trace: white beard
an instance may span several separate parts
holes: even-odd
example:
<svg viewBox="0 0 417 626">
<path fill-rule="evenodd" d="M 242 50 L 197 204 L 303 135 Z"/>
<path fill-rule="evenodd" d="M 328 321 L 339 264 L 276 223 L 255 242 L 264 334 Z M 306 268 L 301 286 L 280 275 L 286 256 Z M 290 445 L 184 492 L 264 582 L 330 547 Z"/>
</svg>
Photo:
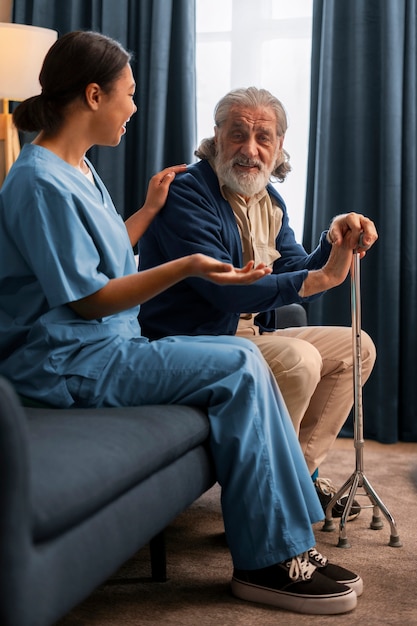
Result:
<svg viewBox="0 0 417 626">
<path fill-rule="evenodd" d="M 271 173 L 266 170 L 264 164 L 256 159 L 252 161 L 241 158 L 237 158 L 227 162 L 223 161 L 219 153 L 214 160 L 215 169 L 219 177 L 231 191 L 238 193 L 244 196 L 251 197 L 262 191 L 267 186 Z M 237 163 L 244 165 L 249 165 L 258 167 L 260 171 L 253 173 L 236 171 L 233 166 Z"/>
</svg>

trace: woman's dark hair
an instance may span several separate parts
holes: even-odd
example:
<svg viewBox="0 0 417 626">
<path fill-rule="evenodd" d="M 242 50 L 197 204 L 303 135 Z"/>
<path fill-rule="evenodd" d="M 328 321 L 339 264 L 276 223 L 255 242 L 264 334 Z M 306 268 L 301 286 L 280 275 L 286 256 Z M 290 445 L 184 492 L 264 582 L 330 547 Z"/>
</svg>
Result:
<svg viewBox="0 0 417 626">
<path fill-rule="evenodd" d="M 60 37 L 51 47 L 45 57 L 39 77 L 42 91 L 40 95 L 29 98 L 18 105 L 13 114 L 13 122 L 18 129 L 24 131 L 44 131 L 48 134 L 55 132 L 62 123 L 66 106 L 77 98 L 85 98 L 85 87 L 91 83 L 97 83 L 104 92 L 110 92 L 114 83 L 119 77 L 132 56 L 118 42 L 100 33 L 88 31 L 74 31 Z"/>
</svg>

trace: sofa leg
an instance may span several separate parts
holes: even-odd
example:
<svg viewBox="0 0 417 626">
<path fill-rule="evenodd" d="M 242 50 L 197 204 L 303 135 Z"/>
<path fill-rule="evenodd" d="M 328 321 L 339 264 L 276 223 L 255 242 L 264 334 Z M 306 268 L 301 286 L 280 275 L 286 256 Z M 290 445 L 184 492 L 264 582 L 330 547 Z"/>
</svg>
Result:
<svg viewBox="0 0 417 626">
<path fill-rule="evenodd" d="M 166 567 L 166 551 L 164 530 L 151 539 L 149 546 L 150 546 L 151 570 L 152 580 L 156 582 L 164 582 L 167 580 Z"/>
</svg>

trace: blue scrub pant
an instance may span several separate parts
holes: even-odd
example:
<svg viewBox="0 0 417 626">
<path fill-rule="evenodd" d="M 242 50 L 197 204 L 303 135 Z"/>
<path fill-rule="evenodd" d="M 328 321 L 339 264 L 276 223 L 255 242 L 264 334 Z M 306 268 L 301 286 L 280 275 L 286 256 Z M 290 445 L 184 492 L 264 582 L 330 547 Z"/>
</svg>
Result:
<svg viewBox="0 0 417 626">
<path fill-rule="evenodd" d="M 117 406 L 153 404 L 171 404 L 194 405 L 207 409 L 211 429 L 211 449 L 219 483 L 222 489 L 222 508 L 227 540 L 235 567 L 241 569 L 263 568 L 301 553 L 315 545 L 311 523 L 321 520 L 324 516 L 289 415 L 276 382 L 257 347 L 243 337 L 169 337 L 149 343 L 143 338 L 124 341 L 114 352 L 105 370 L 98 380 L 78 379 L 78 401 L 89 406 Z"/>
</svg>

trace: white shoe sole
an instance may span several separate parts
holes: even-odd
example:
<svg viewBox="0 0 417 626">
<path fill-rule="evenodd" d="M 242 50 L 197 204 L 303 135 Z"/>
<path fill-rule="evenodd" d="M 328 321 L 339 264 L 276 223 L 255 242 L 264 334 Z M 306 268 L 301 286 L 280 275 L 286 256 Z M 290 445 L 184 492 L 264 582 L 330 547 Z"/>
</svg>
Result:
<svg viewBox="0 0 417 626">
<path fill-rule="evenodd" d="M 299 613 L 317 615 L 332 615 L 344 613 L 354 610 L 357 604 L 357 597 L 354 589 L 343 590 L 338 594 L 334 594 L 317 596 L 302 594 L 290 593 L 283 591 L 266 588 L 232 578 L 231 588 L 233 595 L 241 599 L 253 602 L 267 604 L 283 609 Z"/>
</svg>

